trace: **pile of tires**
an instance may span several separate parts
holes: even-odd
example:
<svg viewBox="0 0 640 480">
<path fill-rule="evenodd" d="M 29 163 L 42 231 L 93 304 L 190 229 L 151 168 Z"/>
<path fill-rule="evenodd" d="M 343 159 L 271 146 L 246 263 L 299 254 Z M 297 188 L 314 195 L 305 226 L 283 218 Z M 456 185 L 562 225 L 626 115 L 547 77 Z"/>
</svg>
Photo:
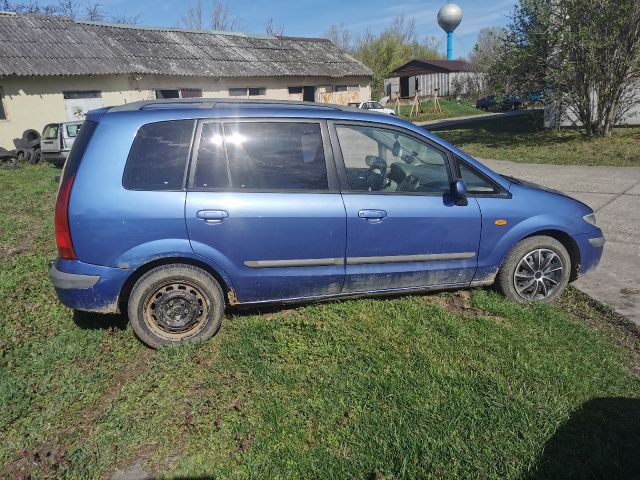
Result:
<svg viewBox="0 0 640 480">
<path fill-rule="evenodd" d="M 28 129 L 23 132 L 22 137 L 14 139 L 14 144 L 16 148 L 15 153 L 16 160 L 27 162 L 32 164 L 36 164 L 40 162 L 42 158 L 42 153 L 40 149 L 41 139 L 39 132 L 33 129 Z"/>
</svg>

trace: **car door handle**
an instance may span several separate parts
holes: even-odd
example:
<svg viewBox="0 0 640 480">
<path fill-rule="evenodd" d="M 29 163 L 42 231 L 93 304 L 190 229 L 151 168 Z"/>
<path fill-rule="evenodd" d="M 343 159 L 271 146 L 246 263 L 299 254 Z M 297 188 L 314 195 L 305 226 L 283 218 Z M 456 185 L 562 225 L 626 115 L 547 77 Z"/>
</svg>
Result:
<svg viewBox="0 0 640 480">
<path fill-rule="evenodd" d="M 367 209 L 358 211 L 358 217 L 363 218 L 372 223 L 379 223 L 387 216 L 387 212 L 383 210 Z"/>
<path fill-rule="evenodd" d="M 196 213 L 197 218 L 204 220 L 207 223 L 213 224 L 216 223 L 220 223 L 229 216 L 227 211 L 221 210 L 201 210 Z"/>
</svg>

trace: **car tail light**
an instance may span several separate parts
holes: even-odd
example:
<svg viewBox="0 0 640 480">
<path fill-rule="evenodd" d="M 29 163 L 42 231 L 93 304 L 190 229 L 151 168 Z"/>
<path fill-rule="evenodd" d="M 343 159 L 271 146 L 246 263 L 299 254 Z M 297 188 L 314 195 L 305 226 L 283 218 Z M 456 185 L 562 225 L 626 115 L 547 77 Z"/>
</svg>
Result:
<svg viewBox="0 0 640 480">
<path fill-rule="evenodd" d="M 58 192 L 55 210 L 55 237 L 60 259 L 75 260 L 76 257 L 71 237 L 68 215 L 68 210 L 70 195 L 75 175 L 71 175 L 62 181 Z"/>
</svg>

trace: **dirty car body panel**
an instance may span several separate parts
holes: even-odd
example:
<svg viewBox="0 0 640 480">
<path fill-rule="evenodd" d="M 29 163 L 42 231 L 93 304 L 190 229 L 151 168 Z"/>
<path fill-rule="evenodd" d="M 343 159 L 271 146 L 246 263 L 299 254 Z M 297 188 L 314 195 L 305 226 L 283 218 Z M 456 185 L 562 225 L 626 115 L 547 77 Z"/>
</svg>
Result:
<svg viewBox="0 0 640 480">
<path fill-rule="evenodd" d="M 594 212 L 588 206 L 562 195 L 511 181 L 424 129 L 388 115 L 308 104 L 220 102 L 203 103 L 151 102 L 93 111 L 87 117 L 90 127 L 74 147 L 64 171 L 60 196 L 67 193 L 69 240 L 73 247 L 73 259 L 58 258 L 51 268 L 51 278 L 60 300 L 73 309 L 117 313 L 134 281 L 155 265 L 180 262 L 197 265 L 211 273 L 224 289 L 230 304 L 274 303 L 332 298 L 341 296 L 445 288 L 491 283 L 506 255 L 518 241 L 541 232 L 567 239 L 582 272 L 595 268 L 602 254 L 602 231 L 582 218 Z M 393 132 L 360 165 L 350 164 L 337 128 L 345 124 L 369 143 L 377 137 L 365 128 Z M 492 187 L 493 191 L 470 191 L 461 202 L 449 185 L 461 176 L 462 167 Z M 280 160 L 295 151 L 305 168 L 318 170 L 295 185 L 284 181 L 297 167 L 283 168 Z M 442 156 L 442 160 L 424 168 L 415 158 L 421 146 Z M 143 152 L 152 167 L 132 171 L 131 159 L 137 151 Z M 173 157 L 171 181 L 166 181 L 154 162 Z M 436 163 L 442 178 L 429 184 L 424 178 Z M 272 183 L 250 183 L 258 171 Z M 400 176 L 392 182 L 382 170 Z M 292 141 L 286 133 L 301 130 Z M 281 135 L 289 143 L 277 148 Z M 155 153 L 150 142 L 162 145 Z"/>
</svg>

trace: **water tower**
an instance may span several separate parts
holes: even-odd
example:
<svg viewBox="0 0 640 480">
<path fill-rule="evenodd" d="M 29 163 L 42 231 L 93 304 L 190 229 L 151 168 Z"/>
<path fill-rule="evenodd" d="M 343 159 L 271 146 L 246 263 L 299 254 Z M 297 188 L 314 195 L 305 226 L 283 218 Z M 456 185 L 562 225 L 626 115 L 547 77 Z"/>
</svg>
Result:
<svg viewBox="0 0 640 480">
<path fill-rule="evenodd" d="M 456 4 L 449 2 L 440 9 L 437 16 L 438 25 L 447 33 L 447 60 L 453 60 L 453 32 L 461 22 L 462 18 L 462 9 Z"/>
</svg>

